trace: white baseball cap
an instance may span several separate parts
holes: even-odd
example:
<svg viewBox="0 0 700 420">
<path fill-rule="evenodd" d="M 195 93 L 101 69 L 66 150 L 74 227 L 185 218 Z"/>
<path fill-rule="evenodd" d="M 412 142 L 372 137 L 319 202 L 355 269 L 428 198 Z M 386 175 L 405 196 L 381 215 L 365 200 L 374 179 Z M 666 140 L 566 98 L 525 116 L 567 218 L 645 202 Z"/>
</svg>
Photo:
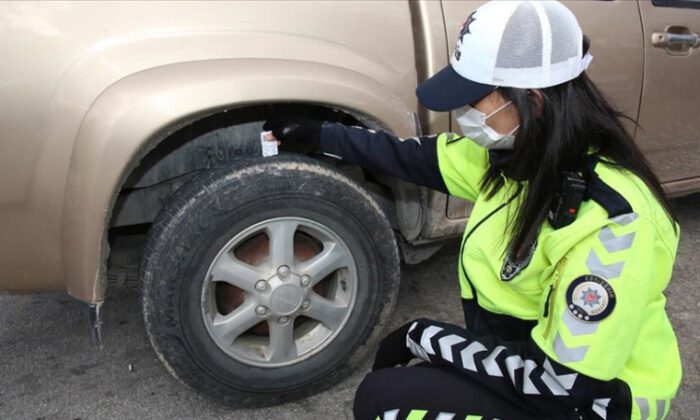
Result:
<svg viewBox="0 0 700 420">
<path fill-rule="evenodd" d="M 477 101 L 499 87 L 508 87 L 530 89 L 551 87 L 571 80 L 579 76 L 588 66 L 592 58 L 590 54 L 583 55 L 583 34 L 575 16 L 569 9 L 557 1 L 501 1 L 493 0 L 472 12 L 462 26 L 457 44 L 448 66 L 418 86 L 416 93 L 421 103 L 429 109 L 437 111 L 449 111 Z"/>
</svg>

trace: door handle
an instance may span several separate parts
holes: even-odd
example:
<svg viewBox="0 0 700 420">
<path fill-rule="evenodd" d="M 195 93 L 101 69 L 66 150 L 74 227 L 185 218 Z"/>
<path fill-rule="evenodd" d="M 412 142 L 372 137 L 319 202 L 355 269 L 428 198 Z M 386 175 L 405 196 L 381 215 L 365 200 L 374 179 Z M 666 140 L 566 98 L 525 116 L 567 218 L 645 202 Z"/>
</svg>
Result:
<svg viewBox="0 0 700 420">
<path fill-rule="evenodd" d="M 664 48 L 670 46 L 681 46 L 698 47 L 700 43 L 700 37 L 696 34 L 677 34 L 665 32 L 654 32 L 652 35 L 652 43 L 655 47 Z"/>
<path fill-rule="evenodd" d="M 685 55 L 690 54 L 690 49 L 700 47 L 700 37 L 698 34 L 690 32 L 688 28 L 675 25 L 667 27 L 665 31 L 661 32 L 653 32 L 651 36 L 651 42 L 654 47 L 661 48 L 665 48 L 667 53 L 674 55 Z"/>
</svg>

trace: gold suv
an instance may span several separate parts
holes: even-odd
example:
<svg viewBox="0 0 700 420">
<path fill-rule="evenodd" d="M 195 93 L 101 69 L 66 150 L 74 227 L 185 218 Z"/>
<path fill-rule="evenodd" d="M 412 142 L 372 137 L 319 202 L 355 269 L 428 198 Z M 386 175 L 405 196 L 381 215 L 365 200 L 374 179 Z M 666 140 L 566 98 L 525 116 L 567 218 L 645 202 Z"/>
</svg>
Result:
<svg viewBox="0 0 700 420">
<path fill-rule="evenodd" d="M 280 157 L 262 158 L 259 132 L 269 113 L 284 110 L 313 117 L 387 130 L 404 137 L 456 128 L 449 116 L 420 109 L 413 92 L 417 84 L 445 66 L 464 17 L 482 2 L 420 0 L 375 2 L 4 2 L 0 4 L 0 49 L 3 59 L 0 105 L 0 291 L 21 293 L 62 290 L 84 303 L 97 339 L 101 331 L 100 310 L 109 284 L 139 284 L 147 332 L 160 359 L 177 378 L 203 394 L 233 406 L 269 405 L 314 393 L 341 379 L 367 355 L 393 307 L 399 283 L 399 255 L 409 264 L 420 262 L 462 231 L 470 208 L 462 201 L 319 155 L 301 146 L 284 145 Z M 639 122 L 635 137 L 672 196 L 700 191 L 700 51 L 700 3 L 690 0 L 571 1 L 567 2 L 592 40 L 590 75 L 620 109 Z"/>
</svg>

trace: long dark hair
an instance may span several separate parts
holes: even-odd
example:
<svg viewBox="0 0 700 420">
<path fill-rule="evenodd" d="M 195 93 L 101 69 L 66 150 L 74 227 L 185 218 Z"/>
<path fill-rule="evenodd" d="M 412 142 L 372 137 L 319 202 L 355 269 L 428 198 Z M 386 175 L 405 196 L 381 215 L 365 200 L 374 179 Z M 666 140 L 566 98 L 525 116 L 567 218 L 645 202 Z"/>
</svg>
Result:
<svg viewBox="0 0 700 420">
<path fill-rule="evenodd" d="M 636 121 L 614 108 L 584 72 L 580 76 L 566 83 L 540 90 L 543 97 L 540 116 L 534 94 L 525 89 L 505 88 L 498 89 L 504 98 L 513 102 L 519 113 L 520 127 L 516 136 L 514 149 L 506 154 L 503 165 L 490 165 L 482 181 L 482 187 L 487 193 L 487 197 L 493 197 L 505 184 L 501 175 L 502 171 L 515 180 L 527 181 L 527 187 L 518 189 L 520 204 L 508 228 L 510 239 L 509 249 L 516 257 L 523 254 L 536 237 L 554 198 L 563 181 L 563 172 L 583 172 L 590 149 L 594 149 L 601 158 L 601 163 L 632 172 L 648 186 L 673 222 L 677 220 L 669 201 L 648 162 L 634 142 L 632 137 L 622 124 L 622 120 L 627 120 L 636 125 Z M 584 54 L 590 42 L 584 39 Z"/>
</svg>

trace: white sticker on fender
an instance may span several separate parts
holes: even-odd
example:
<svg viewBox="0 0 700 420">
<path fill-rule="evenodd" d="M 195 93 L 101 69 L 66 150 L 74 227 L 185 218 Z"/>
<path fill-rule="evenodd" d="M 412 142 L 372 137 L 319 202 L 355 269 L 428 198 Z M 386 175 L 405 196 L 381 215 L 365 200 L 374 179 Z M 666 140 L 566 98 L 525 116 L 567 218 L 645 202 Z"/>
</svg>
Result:
<svg viewBox="0 0 700 420">
<path fill-rule="evenodd" d="M 278 146 L 276 140 L 267 140 L 267 136 L 273 133 L 270 131 L 264 131 L 260 133 L 260 138 L 262 150 L 262 157 L 266 157 L 278 155 Z"/>
</svg>

